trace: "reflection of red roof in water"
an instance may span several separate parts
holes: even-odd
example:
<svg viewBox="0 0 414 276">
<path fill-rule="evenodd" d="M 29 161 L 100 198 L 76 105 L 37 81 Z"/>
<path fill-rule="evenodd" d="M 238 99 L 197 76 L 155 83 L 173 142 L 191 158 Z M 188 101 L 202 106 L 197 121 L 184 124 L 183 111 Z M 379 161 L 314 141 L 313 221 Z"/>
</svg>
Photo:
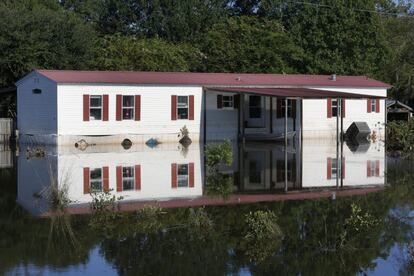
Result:
<svg viewBox="0 0 414 276">
<path fill-rule="evenodd" d="M 244 204 L 264 202 L 272 202 L 292 200 L 308 200 L 326 198 L 330 198 L 334 192 L 337 197 L 342 197 L 362 195 L 382 191 L 384 187 L 366 187 L 364 188 L 359 188 L 333 189 L 318 191 L 294 191 L 283 194 L 234 194 L 225 200 L 219 197 L 210 197 L 204 196 L 196 198 L 176 199 L 161 201 L 127 201 L 119 203 L 119 211 L 124 212 L 136 211 L 146 205 L 157 202 L 161 208 L 171 208 L 194 207 L 217 205 Z M 68 212 L 71 214 L 90 214 L 90 207 L 86 204 L 73 206 L 68 208 Z M 47 217 L 51 215 L 50 211 L 39 215 L 42 217 Z"/>
</svg>

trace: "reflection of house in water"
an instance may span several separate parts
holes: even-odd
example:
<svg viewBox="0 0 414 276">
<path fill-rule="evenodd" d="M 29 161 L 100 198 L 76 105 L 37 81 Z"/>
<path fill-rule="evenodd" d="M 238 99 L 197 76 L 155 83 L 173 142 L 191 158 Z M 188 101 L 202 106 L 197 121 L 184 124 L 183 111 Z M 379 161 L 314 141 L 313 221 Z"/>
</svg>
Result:
<svg viewBox="0 0 414 276">
<path fill-rule="evenodd" d="M 178 198 L 194 198 L 202 195 L 202 165 L 199 145 L 195 144 L 182 151 L 177 144 L 163 144 L 153 149 L 141 144 L 126 151 L 121 147 L 89 147 L 83 152 L 70 148 L 61 147 L 55 148 L 56 152 L 42 159 L 27 159 L 22 155 L 18 161 L 18 202 L 34 213 L 44 212 L 47 208 L 47 203 L 40 199 L 42 191 L 49 185 L 51 171 L 58 171 L 51 173 L 56 176 L 60 188 L 67 188 L 68 198 L 76 205 L 90 202 L 92 198 L 88 191 L 100 191 L 108 189 L 112 190 L 112 194 L 123 197 L 123 201 L 143 201 L 164 200 Z"/>
<path fill-rule="evenodd" d="M 241 151 L 239 163 L 232 168 L 235 170 L 237 191 L 243 193 L 285 190 L 287 191 L 308 188 L 343 187 L 376 185 L 385 183 L 385 149 L 381 142 L 368 144 L 350 148 L 346 145 L 342 145 L 342 158 L 337 156 L 336 141 L 326 140 L 309 140 L 303 139 L 301 147 L 288 147 L 286 152 L 283 146 L 263 144 L 246 144 Z"/>
<path fill-rule="evenodd" d="M 71 200 L 70 209 L 76 213 L 87 212 L 92 198 L 89 191 L 111 190 L 114 195 L 123 197 L 120 206 L 120 210 L 132 210 L 140 207 L 145 203 L 157 201 L 164 207 L 194 206 L 218 204 L 252 202 L 291 199 L 296 199 L 288 192 L 303 189 L 298 198 L 305 198 L 309 188 L 326 188 L 364 186 L 385 185 L 384 147 L 379 143 L 350 150 L 349 146 L 343 145 L 343 158 L 337 158 L 336 144 L 325 141 L 303 140 L 300 147 L 284 147 L 279 145 L 262 143 L 234 145 L 235 159 L 231 167 L 223 167 L 219 170 L 226 174 L 234 175 L 233 195 L 226 201 L 221 198 L 203 197 L 204 159 L 200 145 L 195 143 L 184 149 L 174 144 L 161 144 L 153 149 L 143 145 L 137 145 L 127 150 L 119 146 L 92 146 L 83 151 L 63 146 L 48 149 L 48 155 L 43 158 L 35 158 L 27 159 L 25 155 L 20 155 L 18 159 L 18 202 L 34 214 L 44 214 L 49 208 L 45 196 L 45 192 L 50 184 L 50 175 L 55 176 L 59 187 L 67 190 L 67 196 Z M 310 198 L 319 196 L 314 194 Z"/>
</svg>

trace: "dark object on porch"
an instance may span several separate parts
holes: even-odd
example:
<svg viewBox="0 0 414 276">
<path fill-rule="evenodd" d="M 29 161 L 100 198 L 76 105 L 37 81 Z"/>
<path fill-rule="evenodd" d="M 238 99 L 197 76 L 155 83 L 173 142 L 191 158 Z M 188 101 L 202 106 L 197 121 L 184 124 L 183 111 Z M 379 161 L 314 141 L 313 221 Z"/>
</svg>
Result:
<svg viewBox="0 0 414 276">
<path fill-rule="evenodd" d="M 345 135 L 346 139 L 360 141 L 364 141 L 364 140 L 368 141 L 368 137 L 371 133 L 371 131 L 369 127 L 366 122 L 353 122 L 349 127 L 346 132 Z"/>
<path fill-rule="evenodd" d="M 127 150 L 131 148 L 132 146 L 132 141 L 128 139 L 124 139 L 121 144 L 124 149 Z"/>
<path fill-rule="evenodd" d="M 149 138 L 151 139 L 147 140 L 145 144 L 149 147 L 151 148 L 155 148 L 159 143 L 159 141 L 155 138 Z"/>
<path fill-rule="evenodd" d="M 386 101 L 387 111 L 387 121 L 409 121 L 412 116 L 413 109 L 409 106 L 399 101 L 390 99 Z"/>
</svg>

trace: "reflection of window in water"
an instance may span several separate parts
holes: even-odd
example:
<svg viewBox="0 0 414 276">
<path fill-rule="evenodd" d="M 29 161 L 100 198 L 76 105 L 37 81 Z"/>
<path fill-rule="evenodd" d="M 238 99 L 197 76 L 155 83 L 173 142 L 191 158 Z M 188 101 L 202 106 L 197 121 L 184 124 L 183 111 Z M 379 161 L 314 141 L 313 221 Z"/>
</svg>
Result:
<svg viewBox="0 0 414 276">
<path fill-rule="evenodd" d="M 338 160 L 336 158 L 332 158 L 331 165 L 331 176 L 332 178 L 336 178 L 338 174 Z"/>
<path fill-rule="evenodd" d="M 97 192 L 102 191 L 102 168 L 95 168 L 90 170 L 90 188 L 91 192 Z"/>
<path fill-rule="evenodd" d="M 249 160 L 249 183 L 254 184 L 261 184 L 262 182 L 262 176 L 261 169 L 262 169 L 258 161 L 256 160 Z"/>
<path fill-rule="evenodd" d="M 277 160 L 277 182 L 284 182 L 285 180 L 285 161 L 283 160 Z M 295 160 L 293 159 L 289 160 L 288 159 L 287 170 L 287 180 L 292 182 L 295 181 Z"/>
<path fill-rule="evenodd" d="M 380 166 L 379 160 L 368 160 L 367 163 L 367 177 L 379 177 L 379 170 L 380 172 L 379 164 Z"/>
<path fill-rule="evenodd" d="M 262 111 L 262 107 L 261 100 L 262 100 L 261 96 L 249 96 L 249 117 L 252 118 L 260 118 L 262 117 L 261 113 Z"/>
<path fill-rule="evenodd" d="M 123 172 L 122 170 L 123 175 L 122 176 L 122 180 L 123 190 L 133 190 L 134 188 L 135 179 L 134 174 L 135 176 L 134 167 L 130 166 L 132 167 L 123 167 Z"/>
<path fill-rule="evenodd" d="M 178 164 L 177 167 L 177 186 L 180 187 L 188 187 L 189 178 L 188 174 L 189 170 L 188 168 L 188 164 Z"/>
</svg>

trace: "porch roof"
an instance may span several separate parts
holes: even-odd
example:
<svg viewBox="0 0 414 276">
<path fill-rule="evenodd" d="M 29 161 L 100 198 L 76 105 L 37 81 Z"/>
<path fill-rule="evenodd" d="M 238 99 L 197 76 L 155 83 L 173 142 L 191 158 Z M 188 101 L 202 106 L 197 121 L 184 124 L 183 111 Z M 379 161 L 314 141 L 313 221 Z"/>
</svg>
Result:
<svg viewBox="0 0 414 276">
<path fill-rule="evenodd" d="M 296 98 L 313 99 L 336 98 L 350 98 L 354 99 L 371 98 L 386 98 L 372 95 L 351 93 L 317 89 L 303 88 L 297 87 L 299 88 L 224 88 L 216 87 L 214 88 L 208 88 L 208 90 L 219 92 L 239 93 L 248 94 L 254 94 L 266 96 L 270 96 L 284 98 Z"/>
</svg>

